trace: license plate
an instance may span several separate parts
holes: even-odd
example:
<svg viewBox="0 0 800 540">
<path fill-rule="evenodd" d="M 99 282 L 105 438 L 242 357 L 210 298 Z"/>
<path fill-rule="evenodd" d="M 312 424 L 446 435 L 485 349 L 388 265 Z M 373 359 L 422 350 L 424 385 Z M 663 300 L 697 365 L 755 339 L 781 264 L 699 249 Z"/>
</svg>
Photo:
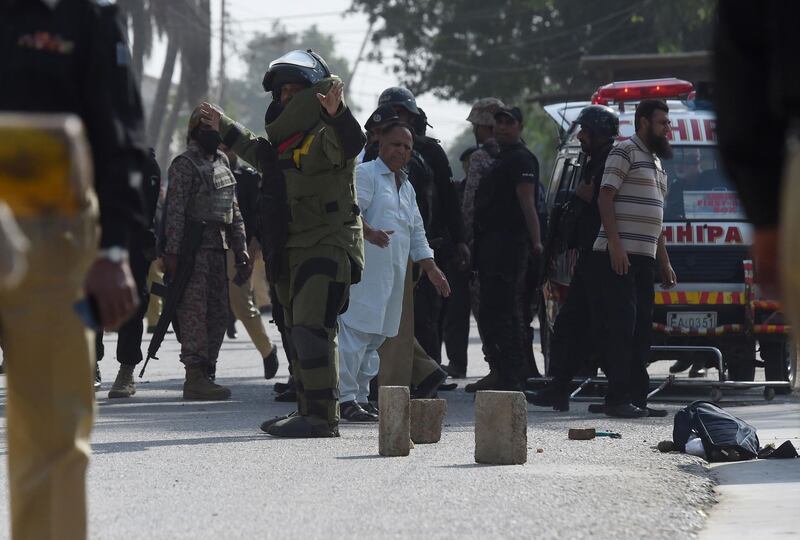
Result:
<svg viewBox="0 0 800 540">
<path fill-rule="evenodd" d="M 667 312 L 667 326 L 675 327 L 679 327 L 687 329 L 711 329 L 717 326 L 717 312 Z"/>
</svg>

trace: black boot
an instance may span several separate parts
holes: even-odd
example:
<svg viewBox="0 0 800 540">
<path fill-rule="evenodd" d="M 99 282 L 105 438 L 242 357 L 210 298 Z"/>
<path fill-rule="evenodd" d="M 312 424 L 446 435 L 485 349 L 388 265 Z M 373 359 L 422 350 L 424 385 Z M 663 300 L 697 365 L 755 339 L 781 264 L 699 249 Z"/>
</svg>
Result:
<svg viewBox="0 0 800 540">
<path fill-rule="evenodd" d="M 649 415 L 647 410 L 638 407 L 630 403 L 623 403 L 625 404 L 610 405 L 606 405 L 604 409 L 605 416 L 620 418 L 628 418 L 630 419 L 647 417 Z"/>
<path fill-rule="evenodd" d="M 282 393 L 291 388 L 294 388 L 294 384 L 293 379 L 290 374 L 289 380 L 285 383 L 281 382 L 276 382 L 273 386 L 274 392 L 278 394 Z"/>
<path fill-rule="evenodd" d="M 267 428 L 266 432 L 270 435 L 282 438 L 324 438 L 339 437 L 339 433 L 338 426 L 331 426 L 324 420 L 309 416 L 299 416 L 295 415 L 285 419 L 278 420 Z"/>
<path fill-rule="evenodd" d="M 691 360 L 686 358 L 675 361 L 670 367 L 669 370 L 670 373 L 675 374 L 680 373 L 690 368 L 693 364 Z"/>
<path fill-rule="evenodd" d="M 269 355 L 263 358 L 264 378 L 268 380 L 273 378 L 275 376 L 279 366 L 279 362 L 277 353 L 277 349 L 274 345 Z"/>
<path fill-rule="evenodd" d="M 279 421 L 287 419 L 292 417 L 298 415 L 298 411 L 296 410 L 292 412 L 285 415 L 279 416 L 265 421 L 261 424 L 260 429 L 265 432 L 268 432 L 268 430 L 271 426 Z"/>
<path fill-rule="evenodd" d="M 497 372 L 493 370 L 491 370 L 488 375 L 473 383 L 470 383 L 465 386 L 465 392 L 470 393 L 474 393 L 478 391 L 489 390 L 497 390 L 496 386 L 498 383 L 499 378 Z"/>
<path fill-rule="evenodd" d="M 279 392 L 275 399 L 276 402 L 297 402 L 297 395 L 296 390 L 293 379 L 291 377 L 288 383 L 282 389 L 283 391 Z M 278 393 L 278 384 L 281 384 L 276 382 L 275 389 Z"/>
<path fill-rule="evenodd" d="M 226 332 L 228 338 L 232 339 L 236 339 L 238 336 L 236 328 L 236 318 L 231 315 L 228 320 L 228 324 Z"/>
<path fill-rule="evenodd" d="M 440 368 L 438 368 L 423 380 L 411 393 L 411 399 L 426 399 L 435 398 L 440 385 L 447 379 L 447 372 Z"/>
<path fill-rule="evenodd" d="M 553 384 L 549 384 L 541 390 L 537 391 L 525 391 L 526 399 L 530 404 L 541 407 L 551 407 L 557 411 L 569 411 L 569 392 L 558 389 Z"/>
<path fill-rule="evenodd" d="M 451 378 L 455 379 L 464 378 L 466 377 L 466 367 L 458 366 L 452 364 L 452 361 L 450 364 L 442 366 Z"/>
</svg>

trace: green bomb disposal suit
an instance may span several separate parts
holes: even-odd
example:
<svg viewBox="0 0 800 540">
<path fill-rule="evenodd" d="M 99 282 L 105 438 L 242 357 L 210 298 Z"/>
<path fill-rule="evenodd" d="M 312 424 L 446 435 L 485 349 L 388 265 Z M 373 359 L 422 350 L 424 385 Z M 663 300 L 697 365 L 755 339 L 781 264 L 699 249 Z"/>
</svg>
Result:
<svg viewBox="0 0 800 540">
<path fill-rule="evenodd" d="M 337 315 L 346 308 L 350 284 L 358 282 L 364 264 L 362 224 L 355 194 L 354 175 L 355 160 L 365 141 L 359 125 L 348 108 L 342 106 L 333 118 L 322 108 L 316 93 L 326 94 L 337 79 L 329 76 L 295 95 L 276 119 L 266 126 L 268 142 L 223 115 L 220 122 L 220 132 L 224 142 L 242 158 L 264 173 L 266 182 L 270 166 L 282 169 L 286 185 L 286 195 L 289 211 L 288 235 L 280 259 L 280 269 L 269 269 L 276 282 L 276 292 L 284 310 L 289 343 L 286 348 L 293 361 L 293 373 L 298 395 L 298 412 L 311 424 L 326 422 L 332 429 L 338 425 L 338 355 L 335 341 Z"/>
</svg>

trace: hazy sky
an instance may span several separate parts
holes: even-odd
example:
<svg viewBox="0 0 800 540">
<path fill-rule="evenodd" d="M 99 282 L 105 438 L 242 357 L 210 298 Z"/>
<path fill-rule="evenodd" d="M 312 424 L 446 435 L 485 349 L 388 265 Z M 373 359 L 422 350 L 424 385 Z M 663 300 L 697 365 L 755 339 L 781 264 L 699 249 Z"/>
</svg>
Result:
<svg viewBox="0 0 800 540">
<path fill-rule="evenodd" d="M 249 38 L 257 31 L 267 32 L 278 19 L 289 31 L 298 33 L 315 24 L 324 32 L 334 35 L 338 54 L 349 60 L 352 68 L 368 27 L 367 17 L 362 14 L 341 15 L 350 7 L 350 0 L 297 0 L 293 2 L 270 0 L 226 0 L 231 32 L 225 32 L 235 42 L 225 48 L 231 52 L 226 55 L 226 71 L 229 77 L 241 76 L 245 70 L 243 64 L 237 61 L 236 45 L 241 50 Z M 378 96 L 385 87 L 398 85 L 399 81 L 388 66 L 362 60 L 351 86 L 346 89 L 346 97 L 360 106 L 359 121 L 363 122 L 376 106 Z M 470 107 L 455 101 L 443 101 L 431 95 L 417 96 L 418 104 L 425 110 L 434 128 L 429 130 L 429 134 L 441 139 L 445 147 L 449 146 L 451 140 L 469 125 L 465 120 Z M 212 78 L 216 78 L 218 69 L 220 0 L 212 0 Z M 154 54 L 144 69 L 150 75 L 159 76 L 165 50 L 162 45 L 154 48 Z M 384 48 L 384 53 L 391 57 L 393 47 L 388 43 Z M 367 46 L 367 53 L 373 46 L 371 41 Z M 261 80 L 252 82 L 260 87 Z"/>
</svg>

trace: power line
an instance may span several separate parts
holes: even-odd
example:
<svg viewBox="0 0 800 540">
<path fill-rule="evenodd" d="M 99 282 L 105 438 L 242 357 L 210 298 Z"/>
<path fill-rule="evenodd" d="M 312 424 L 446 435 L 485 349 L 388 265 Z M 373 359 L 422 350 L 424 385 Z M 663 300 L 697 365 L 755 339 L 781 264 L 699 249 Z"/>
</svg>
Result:
<svg viewBox="0 0 800 540">
<path fill-rule="evenodd" d="M 269 16 L 255 17 L 244 19 L 234 19 L 233 22 L 242 22 L 247 23 L 265 21 L 280 21 L 290 19 L 300 19 L 315 18 L 333 16 L 343 16 L 347 15 L 348 11 L 330 11 L 326 12 L 322 12 L 286 15 L 280 16 Z"/>
</svg>

